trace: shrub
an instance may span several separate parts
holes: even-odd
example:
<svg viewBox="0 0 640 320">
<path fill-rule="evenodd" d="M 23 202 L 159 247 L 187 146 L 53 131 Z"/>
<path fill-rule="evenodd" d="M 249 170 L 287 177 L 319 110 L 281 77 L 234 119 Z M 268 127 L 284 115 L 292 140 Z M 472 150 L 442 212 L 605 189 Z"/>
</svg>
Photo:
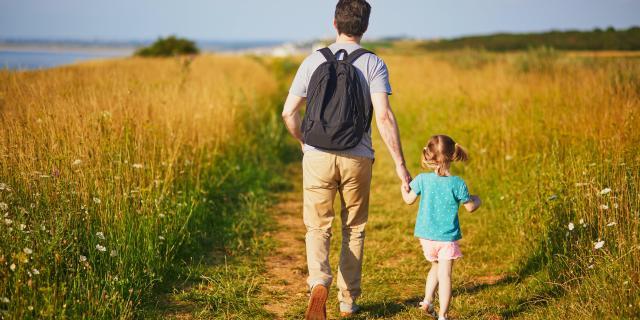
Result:
<svg viewBox="0 0 640 320">
<path fill-rule="evenodd" d="M 195 54 L 199 54 L 199 50 L 194 42 L 190 40 L 176 37 L 172 35 L 165 38 L 159 37 L 152 45 L 140 49 L 136 51 L 135 55 L 145 57 L 160 57 Z"/>
</svg>

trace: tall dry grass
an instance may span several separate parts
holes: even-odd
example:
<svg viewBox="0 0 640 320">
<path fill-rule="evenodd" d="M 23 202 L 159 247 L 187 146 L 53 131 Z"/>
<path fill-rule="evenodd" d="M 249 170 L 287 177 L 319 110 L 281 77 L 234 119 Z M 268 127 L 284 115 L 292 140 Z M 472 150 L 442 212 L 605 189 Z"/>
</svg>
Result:
<svg viewBox="0 0 640 320">
<path fill-rule="evenodd" d="M 0 71 L 0 255 L 0 315 L 6 318 L 87 317 L 96 318 L 131 317 L 135 308 L 162 276 L 183 241 L 192 215 L 220 215 L 211 193 L 236 171 L 242 170 L 230 155 L 236 146 L 250 143 L 247 123 L 261 121 L 267 113 L 277 84 L 267 68 L 254 60 L 240 57 L 204 56 L 194 59 L 128 59 L 117 61 L 95 62 L 43 71 L 23 72 Z"/>
<path fill-rule="evenodd" d="M 550 313 L 560 318 L 620 317 L 625 318 L 640 316 L 640 192 L 640 131 L 638 125 L 640 109 L 640 61 L 636 58 L 577 57 L 549 49 L 541 49 L 522 53 L 496 54 L 479 51 L 467 51 L 420 55 L 391 55 L 386 57 L 394 90 L 392 100 L 400 125 L 407 156 L 417 173 L 418 155 L 429 136 L 440 133 L 449 134 L 470 151 L 472 162 L 455 170 L 469 182 L 472 192 L 482 195 L 485 209 L 463 219 L 463 232 L 467 237 L 467 262 L 478 266 L 478 275 L 511 272 L 524 284 L 503 303 L 508 306 L 500 315 L 510 317 L 526 314 L 534 318 L 548 318 Z M 476 303 L 469 301 L 458 307 L 460 313 L 471 312 Z M 388 174 L 378 173 L 376 179 L 390 182 L 395 179 Z M 378 168 L 390 167 L 384 157 Z M 385 148 L 377 141 L 377 150 Z"/>
</svg>

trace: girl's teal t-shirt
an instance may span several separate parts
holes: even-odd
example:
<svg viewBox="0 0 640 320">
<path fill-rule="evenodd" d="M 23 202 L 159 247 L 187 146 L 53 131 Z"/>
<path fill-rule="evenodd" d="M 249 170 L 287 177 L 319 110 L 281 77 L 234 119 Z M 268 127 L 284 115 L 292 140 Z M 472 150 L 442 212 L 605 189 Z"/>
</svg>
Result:
<svg viewBox="0 0 640 320">
<path fill-rule="evenodd" d="M 422 173 L 415 177 L 410 186 L 413 192 L 421 196 L 420 199 L 414 234 L 417 237 L 430 240 L 443 241 L 455 241 L 461 239 L 461 233 L 459 224 L 458 213 L 459 205 L 469 201 L 470 197 L 467 186 L 463 179 L 457 176 L 439 176 L 435 173 Z"/>
</svg>

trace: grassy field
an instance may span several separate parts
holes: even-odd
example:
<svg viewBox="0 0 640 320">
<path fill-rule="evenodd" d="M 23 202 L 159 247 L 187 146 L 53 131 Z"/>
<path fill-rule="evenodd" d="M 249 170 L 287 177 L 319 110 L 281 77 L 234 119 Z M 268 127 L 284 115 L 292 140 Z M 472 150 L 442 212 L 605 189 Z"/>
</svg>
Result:
<svg viewBox="0 0 640 320">
<path fill-rule="evenodd" d="M 0 238 L 0 319 L 42 318 L 133 318 L 140 306 L 156 302 L 157 290 L 186 274 L 183 261 L 201 260 L 204 252 L 214 251 L 231 266 L 234 258 L 256 251 L 258 235 L 265 226 L 264 212 L 255 212 L 256 203 L 265 203 L 265 190 L 278 182 L 274 173 L 279 165 L 282 131 L 274 115 L 277 107 L 273 95 L 279 87 L 274 74 L 266 63 L 243 57 L 204 56 L 194 59 L 131 59 L 90 63 L 36 72 L 0 72 Z M 212 309 L 226 307 L 225 302 Z"/>
<path fill-rule="evenodd" d="M 287 300 L 285 318 L 299 319 L 307 302 L 301 292 L 271 292 L 265 289 L 271 279 L 264 258 L 274 245 L 299 245 L 279 242 L 270 236 L 280 216 L 269 207 L 272 192 L 286 192 L 288 201 L 301 200 L 299 170 L 284 170 L 284 164 L 300 158 L 277 115 L 296 64 L 286 60 L 202 56 L 193 61 L 174 59 L 129 59 L 24 73 L 0 72 L 0 223 L 0 315 L 5 318 L 274 318 L 267 310 L 273 300 Z M 453 167 L 468 183 L 471 191 L 482 196 L 485 205 L 474 214 L 461 213 L 463 259 L 454 266 L 454 296 L 451 314 L 454 319 L 611 319 L 640 317 L 640 199 L 638 187 L 640 182 L 640 60 L 637 56 L 573 54 L 544 49 L 504 54 L 476 51 L 382 54 L 390 69 L 394 95 L 390 98 L 400 125 L 406 157 L 413 174 L 419 174 L 419 152 L 431 134 L 448 133 L 469 151 L 471 162 Z M 374 146 L 377 150 L 365 253 L 362 312 L 356 319 L 422 319 L 414 306 L 421 298 L 428 267 L 412 234 L 416 208 L 403 205 L 390 158 L 374 129 Z M 330 318 L 338 317 L 333 287 L 329 308 Z M 340 233 L 334 232 L 333 256 L 336 260 Z M 297 229 L 280 229 L 303 235 L 301 221 Z"/>
<path fill-rule="evenodd" d="M 640 132 L 637 125 L 640 109 L 640 60 L 636 58 L 594 58 L 545 50 L 506 54 L 466 51 L 422 55 L 384 55 L 389 66 L 394 93 L 391 101 L 399 121 L 407 159 L 414 175 L 419 173 L 419 154 L 429 136 L 441 133 L 451 135 L 470 152 L 471 162 L 456 166 L 453 171 L 466 179 L 472 192 L 483 197 L 484 206 L 474 214 L 461 213 L 463 259 L 454 266 L 454 296 L 451 314 L 454 319 L 499 319 L 512 318 L 535 319 L 627 319 L 640 317 L 640 199 L 638 188 L 640 181 Z M 428 267 L 412 234 L 416 207 L 407 207 L 401 200 L 392 162 L 378 136 L 374 134 L 374 143 L 377 153 L 372 191 L 372 201 L 365 252 L 363 294 L 363 313 L 356 319 L 418 319 L 423 317 L 414 306 L 423 296 L 424 281 Z M 306 301 L 301 298 L 289 315 L 291 319 L 301 317 Z M 341 235 L 335 231 L 332 245 L 335 260 Z M 337 304 L 332 294 L 331 315 L 337 316 Z"/>
</svg>

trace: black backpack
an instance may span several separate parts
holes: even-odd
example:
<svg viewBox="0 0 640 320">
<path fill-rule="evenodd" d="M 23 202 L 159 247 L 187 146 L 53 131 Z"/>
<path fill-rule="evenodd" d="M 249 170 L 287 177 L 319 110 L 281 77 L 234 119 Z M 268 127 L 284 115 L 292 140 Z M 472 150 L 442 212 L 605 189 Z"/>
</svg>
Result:
<svg viewBox="0 0 640 320">
<path fill-rule="evenodd" d="M 343 150 L 352 148 L 358 145 L 364 135 L 369 129 L 372 119 L 373 109 L 369 92 L 363 85 L 359 75 L 359 71 L 353 64 L 361 55 L 373 52 L 360 48 L 347 55 L 346 50 L 342 49 L 333 54 L 329 47 L 318 50 L 323 54 L 327 61 L 321 64 L 312 75 L 308 88 L 306 113 L 301 128 L 304 141 L 308 145 L 327 150 Z M 341 53 L 345 54 L 342 60 L 335 58 Z"/>
</svg>

